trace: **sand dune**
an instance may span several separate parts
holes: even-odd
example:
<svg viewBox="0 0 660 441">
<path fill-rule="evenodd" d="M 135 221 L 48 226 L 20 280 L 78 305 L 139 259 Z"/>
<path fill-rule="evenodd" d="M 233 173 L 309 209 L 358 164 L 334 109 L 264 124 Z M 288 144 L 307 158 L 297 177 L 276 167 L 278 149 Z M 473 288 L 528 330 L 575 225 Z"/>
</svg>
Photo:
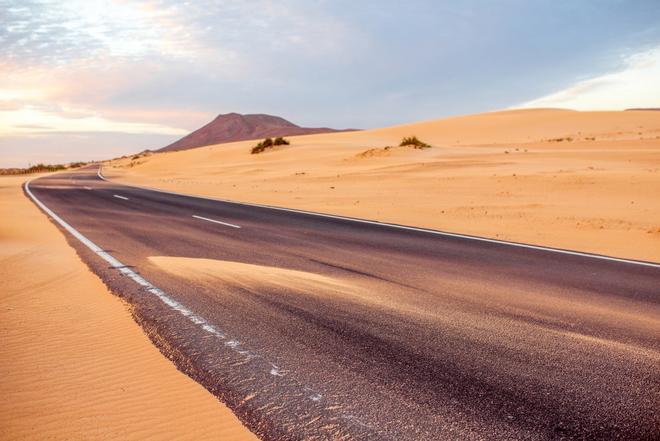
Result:
<svg viewBox="0 0 660 441">
<path fill-rule="evenodd" d="M 356 132 L 291 137 L 291 144 L 255 156 L 248 153 L 254 142 L 240 142 L 200 148 L 191 151 L 157 154 L 136 160 L 122 159 L 105 166 L 106 176 L 119 181 L 196 194 L 334 213 L 498 238 L 660 262 L 660 144 L 660 117 L 655 112 L 581 112 L 552 109 L 531 109 L 480 114 Z M 423 150 L 397 146 L 403 136 L 415 135 L 434 147 Z"/>
<path fill-rule="evenodd" d="M 176 369 L 151 343 L 131 317 L 127 306 L 108 292 L 103 283 L 86 268 L 56 229 L 22 193 L 20 186 L 25 177 L 0 177 L 0 272 L 2 283 L 0 298 L 0 321 L 2 325 L 0 351 L 0 396 L 0 439 L 123 439 L 208 439 L 241 440 L 256 439 L 230 411 L 199 385 Z"/>
</svg>

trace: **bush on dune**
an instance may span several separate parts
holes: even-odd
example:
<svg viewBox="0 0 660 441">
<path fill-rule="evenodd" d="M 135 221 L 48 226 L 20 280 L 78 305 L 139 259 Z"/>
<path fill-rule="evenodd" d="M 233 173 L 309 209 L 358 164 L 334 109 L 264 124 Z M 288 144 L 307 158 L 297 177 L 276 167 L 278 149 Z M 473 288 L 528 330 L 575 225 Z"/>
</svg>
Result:
<svg viewBox="0 0 660 441">
<path fill-rule="evenodd" d="M 64 170 L 78 168 L 90 164 L 89 162 L 74 162 L 67 164 L 45 164 L 41 163 L 25 168 L 0 168 L 0 175 L 18 175 L 35 173 L 39 173 L 52 172 Z"/>
<path fill-rule="evenodd" d="M 252 148 L 251 152 L 252 154 L 256 154 L 261 153 L 267 149 L 272 147 L 273 145 L 273 141 L 270 137 L 265 139 Z"/>
<path fill-rule="evenodd" d="M 428 144 L 420 140 L 415 136 L 412 136 L 408 137 L 404 137 L 399 145 L 402 146 L 411 146 L 417 149 L 422 149 L 431 148 L 431 145 Z"/>
<path fill-rule="evenodd" d="M 290 143 L 289 141 L 281 137 L 278 137 L 273 140 L 272 138 L 267 138 L 255 146 L 251 150 L 251 154 L 256 154 L 264 152 L 267 149 L 280 145 L 289 145 Z"/>
<path fill-rule="evenodd" d="M 67 169 L 67 166 L 60 164 L 43 164 L 42 163 L 26 168 L 16 168 L 0 169 L 0 175 L 14 175 L 25 174 L 38 173 L 58 171 Z"/>
</svg>

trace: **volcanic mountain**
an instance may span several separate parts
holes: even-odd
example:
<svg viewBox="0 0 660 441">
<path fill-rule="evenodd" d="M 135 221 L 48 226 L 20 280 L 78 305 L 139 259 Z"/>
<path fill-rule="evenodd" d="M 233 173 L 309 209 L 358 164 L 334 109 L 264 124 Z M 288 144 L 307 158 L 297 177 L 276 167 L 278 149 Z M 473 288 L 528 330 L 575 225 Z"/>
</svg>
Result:
<svg viewBox="0 0 660 441">
<path fill-rule="evenodd" d="M 214 120 L 173 143 L 158 150 L 161 151 L 174 151 L 191 149 L 208 145 L 268 137 L 289 136 L 347 131 L 328 128 L 306 128 L 298 126 L 281 117 L 263 114 L 247 114 L 229 113 L 218 115 Z"/>
</svg>

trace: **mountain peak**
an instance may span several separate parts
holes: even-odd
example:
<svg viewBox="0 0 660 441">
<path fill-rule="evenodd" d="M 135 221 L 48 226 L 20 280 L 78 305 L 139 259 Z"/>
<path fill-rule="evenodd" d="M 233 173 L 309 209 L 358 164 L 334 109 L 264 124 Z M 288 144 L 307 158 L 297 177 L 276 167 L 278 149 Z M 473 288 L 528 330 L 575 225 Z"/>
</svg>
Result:
<svg viewBox="0 0 660 441">
<path fill-rule="evenodd" d="M 225 114 L 219 114 L 214 120 L 177 141 L 159 150 L 160 151 L 170 151 L 185 150 L 209 145 L 269 137 L 302 135 L 309 134 L 335 132 L 340 130 L 325 128 L 307 128 L 301 127 L 279 116 L 263 114 L 241 114 L 233 112 Z"/>
</svg>

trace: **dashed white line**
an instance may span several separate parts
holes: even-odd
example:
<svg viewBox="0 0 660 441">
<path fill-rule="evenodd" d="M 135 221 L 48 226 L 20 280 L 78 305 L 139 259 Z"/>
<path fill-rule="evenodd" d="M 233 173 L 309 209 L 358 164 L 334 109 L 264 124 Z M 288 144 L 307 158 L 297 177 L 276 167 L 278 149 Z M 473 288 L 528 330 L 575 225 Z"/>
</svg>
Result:
<svg viewBox="0 0 660 441">
<path fill-rule="evenodd" d="M 130 198 L 119 195 L 115 194 L 113 195 L 116 199 L 117 198 L 124 200 L 130 200 L 128 199 Z"/>
<path fill-rule="evenodd" d="M 284 372 L 282 372 L 280 368 L 276 365 L 272 363 L 271 362 L 272 369 L 271 367 L 270 373 L 271 375 L 276 376 L 282 377 L 286 375 Z"/>
<path fill-rule="evenodd" d="M 204 220 L 210 222 L 219 224 L 234 228 L 241 228 L 240 226 L 233 224 L 224 222 L 217 220 L 204 217 L 195 215 L 192 215 L 192 217 L 197 219 Z"/>
<path fill-rule="evenodd" d="M 92 190 L 92 188 L 88 186 L 83 187 L 87 190 Z"/>
</svg>

